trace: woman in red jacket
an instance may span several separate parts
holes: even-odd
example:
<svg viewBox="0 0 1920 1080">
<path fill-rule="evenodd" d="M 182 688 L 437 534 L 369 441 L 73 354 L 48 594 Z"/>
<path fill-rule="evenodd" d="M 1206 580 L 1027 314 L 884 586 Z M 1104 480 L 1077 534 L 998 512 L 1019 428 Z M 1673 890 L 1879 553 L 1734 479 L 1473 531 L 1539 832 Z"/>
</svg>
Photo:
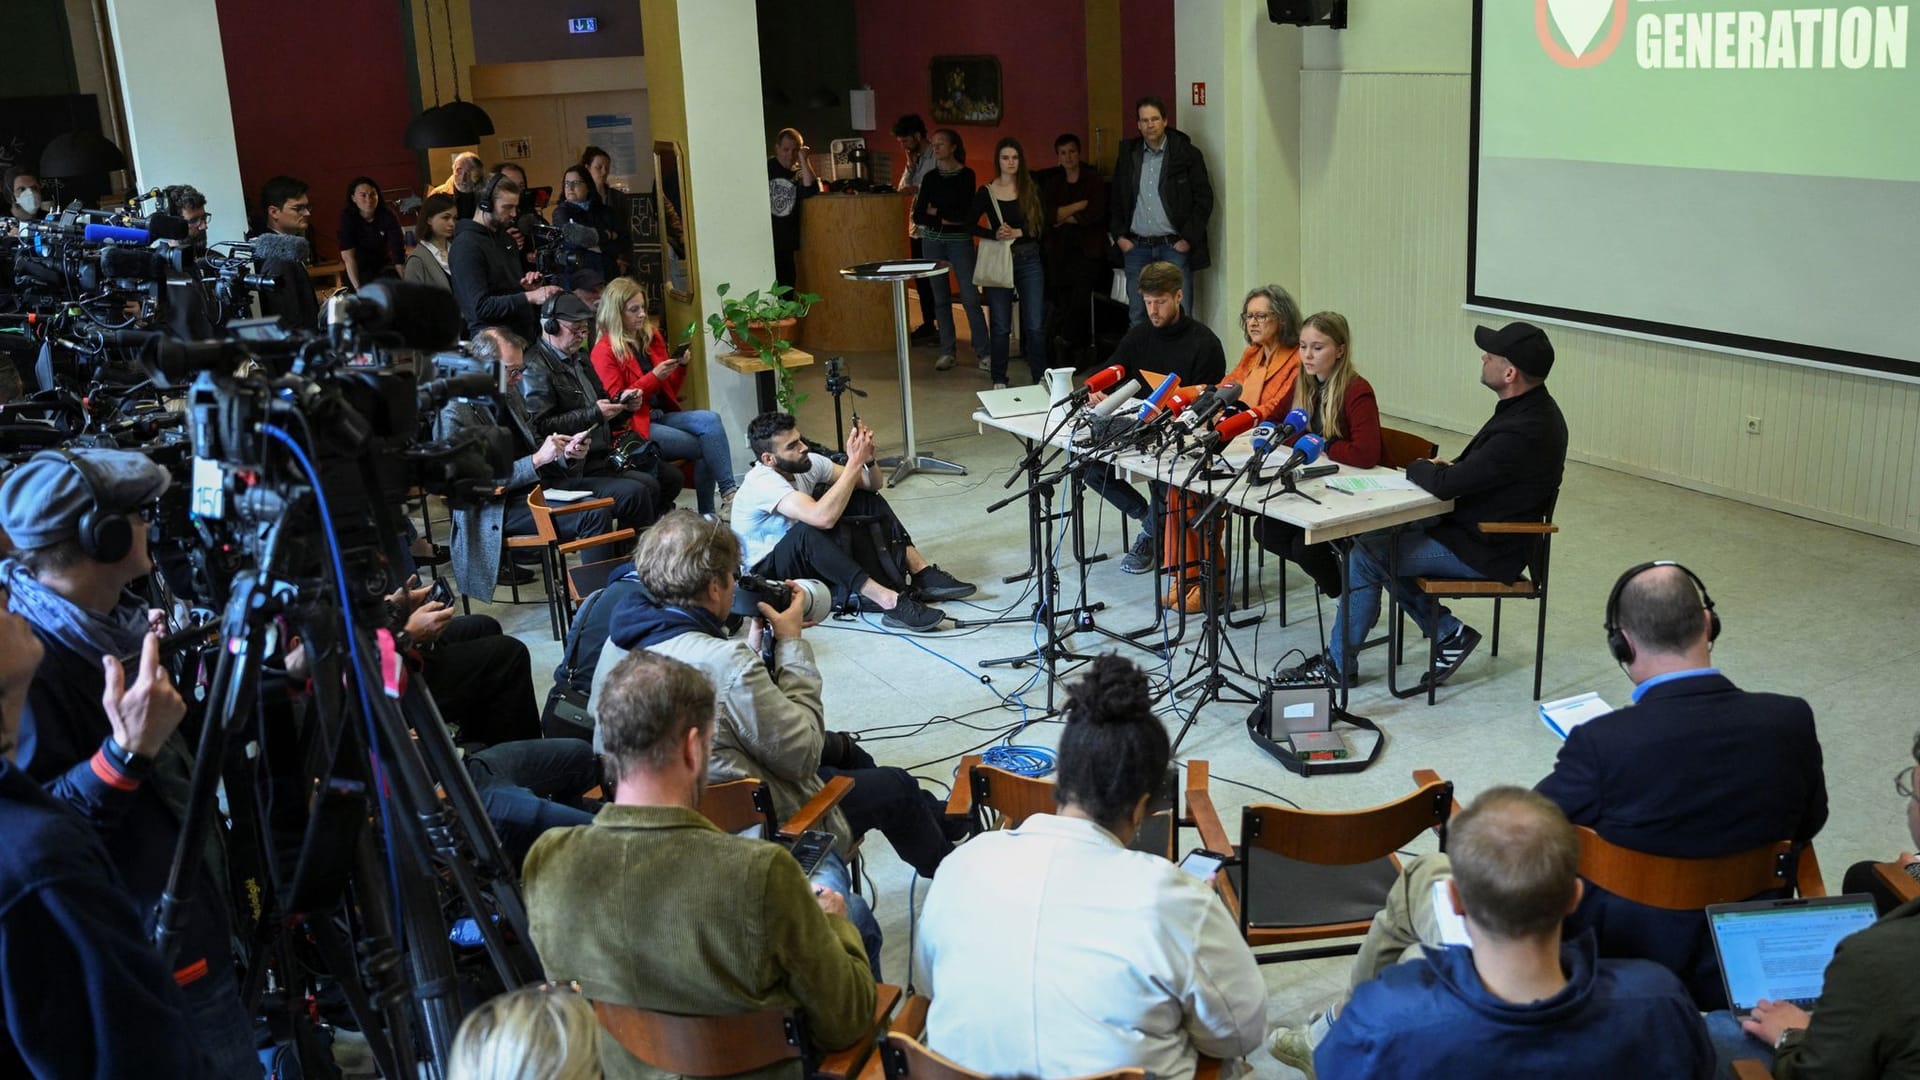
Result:
<svg viewBox="0 0 1920 1080">
<path fill-rule="evenodd" d="M 700 513 L 719 513 L 723 521 L 736 486 L 732 465 L 730 442 L 716 412 L 682 409 L 678 397 L 686 376 L 685 353 L 670 357 L 665 335 L 659 332 L 648 315 L 646 295 L 636 280 L 619 276 L 606 285 L 597 312 L 598 339 L 589 357 L 609 399 L 622 400 L 634 411 L 610 421 L 615 438 L 627 431 L 653 442 L 664 460 L 696 460 L 696 489 Z"/>
<path fill-rule="evenodd" d="M 1321 311 L 1304 319 L 1299 336 L 1300 375 L 1293 392 L 1292 407 L 1307 411 L 1311 419 L 1311 430 L 1325 439 L 1325 458 L 1356 468 L 1371 468 L 1380 464 L 1383 449 L 1377 404 L 1370 384 L 1354 370 L 1350 349 L 1350 331 L 1347 319 L 1337 312 Z M 1267 550 L 1283 556 L 1303 567 L 1329 597 L 1339 597 L 1343 587 L 1337 558 L 1328 543 L 1305 545 L 1300 528 L 1272 518 L 1261 518 L 1255 526 L 1255 539 Z"/>
</svg>

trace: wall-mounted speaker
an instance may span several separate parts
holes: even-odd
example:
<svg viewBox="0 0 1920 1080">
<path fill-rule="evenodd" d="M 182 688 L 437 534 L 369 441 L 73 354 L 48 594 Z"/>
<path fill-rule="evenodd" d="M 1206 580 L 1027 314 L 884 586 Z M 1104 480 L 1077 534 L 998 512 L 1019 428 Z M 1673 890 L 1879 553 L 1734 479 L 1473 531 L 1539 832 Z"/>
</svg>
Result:
<svg viewBox="0 0 1920 1080">
<path fill-rule="evenodd" d="M 1267 6 L 1270 20 L 1276 24 L 1287 25 L 1326 27 L 1333 29 L 1344 29 L 1347 25 L 1347 0 L 1268 0 Z"/>
</svg>

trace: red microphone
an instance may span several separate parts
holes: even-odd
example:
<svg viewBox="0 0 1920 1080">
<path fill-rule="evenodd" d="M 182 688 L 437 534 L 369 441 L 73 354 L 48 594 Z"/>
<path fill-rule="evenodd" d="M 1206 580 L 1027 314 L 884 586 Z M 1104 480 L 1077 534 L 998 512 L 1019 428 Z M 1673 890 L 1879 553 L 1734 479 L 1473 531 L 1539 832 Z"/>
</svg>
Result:
<svg viewBox="0 0 1920 1080">
<path fill-rule="evenodd" d="M 1083 388 L 1083 393 L 1105 392 L 1117 384 L 1126 377 L 1125 365 L 1115 364 L 1097 371 L 1086 379 Z"/>
<path fill-rule="evenodd" d="M 1259 416 L 1255 411 L 1247 410 L 1234 413 L 1219 420 L 1214 424 L 1208 435 L 1217 440 L 1218 445 L 1223 445 L 1259 424 Z"/>
</svg>

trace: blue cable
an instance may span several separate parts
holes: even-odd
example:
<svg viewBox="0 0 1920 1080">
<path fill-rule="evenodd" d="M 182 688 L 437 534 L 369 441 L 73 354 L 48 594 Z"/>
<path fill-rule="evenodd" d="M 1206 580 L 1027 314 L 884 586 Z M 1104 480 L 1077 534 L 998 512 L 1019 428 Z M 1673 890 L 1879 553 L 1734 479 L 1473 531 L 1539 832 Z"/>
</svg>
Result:
<svg viewBox="0 0 1920 1080">
<path fill-rule="evenodd" d="M 1056 764 L 1055 752 L 1043 746 L 1003 744 L 988 748 L 983 755 L 983 763 L 1023 776 L 1034 777 L 1046 776 L 1054 771 Z"/>
<path fill-rule="evenodd" d="M 394 850 L 390 785 L 385 782 L 384 769 L 373 724 L 373 710 L 365 682 L 365 668 L 361 665 L 356 634 L 348 620 L 345 634 L 354 675 L 353 682 L 363 710 L 362 718 L 382 809 L 381 819 L 393 896 L 396 944 L 405 948 L 404 916 L 399 888 L 399 874 Z M 261 432 L 287 447 L 307 478 L 315 495 L 322 533 L 326 540 L 343 619 L 350 620 L 351 603 L 344 566 L 329 508 L 319 475 L 304 450 L 288 432 L 274 425 L 262 424 Z"/>
</svg>

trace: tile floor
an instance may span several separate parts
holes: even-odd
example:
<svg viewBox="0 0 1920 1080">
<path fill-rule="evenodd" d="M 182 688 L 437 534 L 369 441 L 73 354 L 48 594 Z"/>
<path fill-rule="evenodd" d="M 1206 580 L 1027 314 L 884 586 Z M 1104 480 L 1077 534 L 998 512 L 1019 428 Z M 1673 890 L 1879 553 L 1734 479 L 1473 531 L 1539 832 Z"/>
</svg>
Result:
<svg viewBox="0 0 1920 1080">
<path fill-rule="evenodd" d="M 1726 624 L 1715 661 L 1742 686 L 1807 696 L 1820 719 L 1833 816 L 1816 844 L 1831 888 L 1854 860 L 1886 857 L 1908 845 L 1902 805 L 1888 781 L 1912 745 L 1920 690 L 1920 597 L 1914 547 L 1589 466 L 1572 464 L 1562 490 L 1543 694 L 1546 700 L 1591 690 L 1621 705 L 1632 687 L 1604 652 L 1601 625 L 1605 597 L 1620 569 L 1649 558 L 1678 558 L 1704 577 Z M 1484 646 L 1432 707 L 1385 693 L 1381 649 L 1366 652 L 1350 708 L 1379 722 L 1390 740 L 1377 766 L 1356 775 L 1299 779 L 1257 750 L 1244 733 L 1245 704 L 1214 704 L 1202 710 L 1179 755 L 1212 762 L 1215 800 L 1228 823 L 1265 788 L 1309 808 L 1361 808 L 1403 794 L 1416 767 L 1435 768 L 1468 795 L 1498 782 L 1531 784 L 1550 769 L 1559 744 L 1540 722 L 1531 699 L 1533 608 L 1517 604 L 1508 611 L 1499 658 Z M 1048 694 L 1031 669 L 981 671 L 978 661 L 1031 649 L 1036 632 L 1030 621 L 912 637 L 889 634 L 873 624 L 835 622 L 808 632 L 824 670 L 829 724 L 868 735 L 864 743 L 881 763 L 908 767 L 934 788 L 949 784 L 959 753 L 995 741 L 1052 746 L 1059 730 L 1050 723 L 1020 724 L 1041 714 Z M 915 412 L 921 444 L 969 468 L 967 477 L 914 476 L 888 493 L 924 553 L 983 588 L 975 603 L 947 605 L 959 619 L 1030 612 L 1034 598 L 1025 585 L 999 582 L 1027 565 L 1026 523 L 1021 503 L 989 514 L 1015 464 L 1015 443 L 1000 433 L 978 434 L 969 418 L 986 376 L 965 363 L 947 372 L 932 372 L 933 349 L 914 349 Z M 1289 577 L 1289 625 L 1279 624 L 1276 563 L 1269 558 L 1259 586 L 1268 617 L 1229 636 L 1247 672 L 1265 674 L 1290 650 L 1317 648 L 1313 591 L 1297 568 Z M 865 845 L 876 908 L 886 936 L 884 968 L 889 981 L 907 981 L 910 873 L 877 835 Z M 1293 1022 L 1339 988 L 1347 970 L 1343 958 L 1266 966 L 1271 1023 Z M 848 354 L 856 386 L 871 396 L 853 403 L 886 448 L 900 444 L 898 384 L 890 354 Z M 1153 620 L 1150 581 L 1122 575 L 1115 557 L 1089 569 L 1089 595 L 1109 606 L 1095 617 L 1103 627 L 1132 629 Z M 542 695 L 558 654 L 537 596 L 516 608 L 483 605 L 533 645 Z M 1075 647 L 1112 648 L 1162 674 L 1185 675 L 1190 651 L 1182 647 L 1170 664 L 1095 635 L 1074 638 Z M 815 383 L 801 413 L 804 431 L 829 442 L 834 403 Z M 1095 502 L 1090 539 L 1115 556 L 1125 543 L 1112 511 Z M 1458 604 L 1459 615 L 1485 631 L 1492 615 L 1486 602 Z M 1294 1075 L 1262 1052 L 1251 1059 L 1257 1074 L 1274 1077 Z M 1462 433 L 1431 430 L 1445 454 L 1465 444 Z M 1069 599 L 1077 581 L 1068 547 L 1061 564 Z M 965 724 L 929 719 L 966 714 Z"/>
</svg>

